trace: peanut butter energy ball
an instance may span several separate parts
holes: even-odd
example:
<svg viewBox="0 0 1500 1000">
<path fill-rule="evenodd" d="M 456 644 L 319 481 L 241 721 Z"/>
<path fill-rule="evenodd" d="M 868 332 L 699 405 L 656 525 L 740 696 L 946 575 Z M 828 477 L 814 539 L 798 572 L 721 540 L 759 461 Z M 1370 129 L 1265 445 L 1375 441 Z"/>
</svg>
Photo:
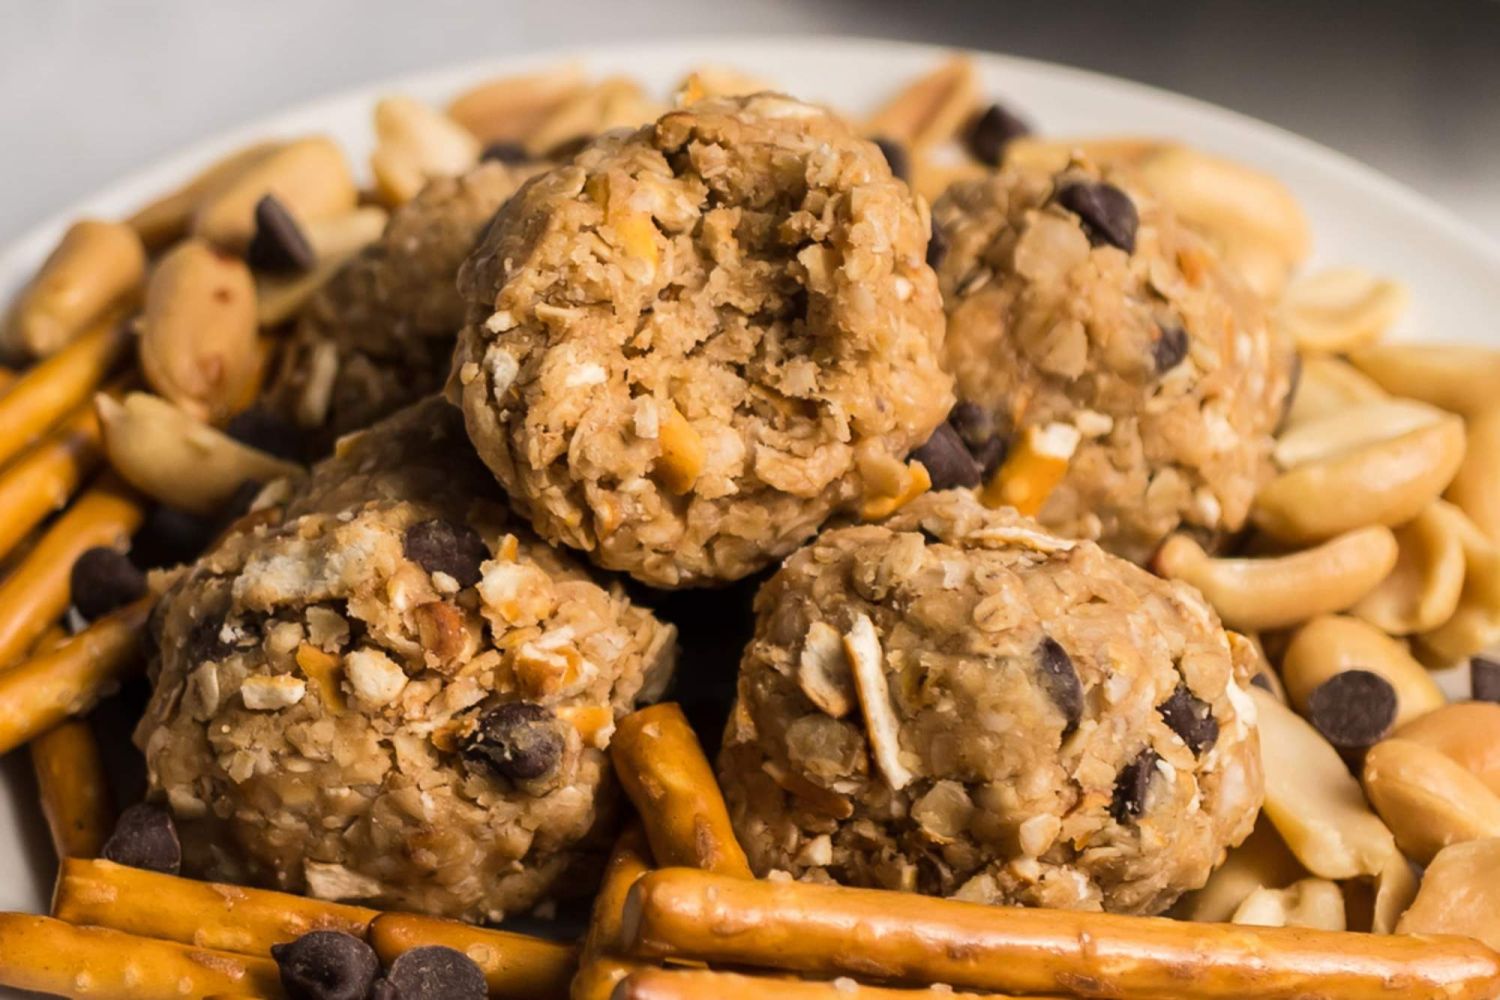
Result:
<svg viewBox="0 0 1500 1000">
<path fill-rule="evenodd" d="M 1164 911 L 1182 892 L 1201 886 L 1229 848 L 1249 835 L 1263 796 L 1255 712 L 1222 627 L 1196 590 L 1159 579 L 1089 542 L 1059 538 L 1010 510 L 987 510 L 966 490 L 921 496 L 883 524 L 831 529 L 791 557 L 758 594 L 756 635 L 746 651 L 718 768 L 737 831 L 758 876 L 781 870 L 799 878 L 911 891 L 988 903 L 1148 914 Z"/>
<path fill-rule="evenodd" d="M 940 424 L 951 404 L 951 379 L 938 367 L 943 321 L 935 277 L 925 262 L 928 219 L 876 148 L 822 109 L 770 94 L 693 104 L 631 134 L 606 134 L 563 166 L 526 185 L 504 208 L 460 276 L 472 312 L 460 340 L 450 390 L 462 404 L 470 437 L 520 510 L 545 539 L 581 550 L 597 563 L 662 587 L 733 581 L 771 563 L 810 537 L 835 510 L 901 491 L 904 457 Z"/>
<path fill-rule="evenodd" d="M 673 666 L 674 631 L 514 524 L 489 474 L 469 451 L 457 410 L 432 398 L 340 443 L 339 451 L 292 491 L 280 521 L 236 531 L 184 571 L 163 596 L 154 625 L 153 697 L 135 736 L 147 759 L 152 797 L 169 805 L 182 833 L 185 870 L 200 876 L 472 920 L 497 920 L 551 897 L 589 889 L 611 834 L 616 796 L 606 757 L 616 718 L 660 694 Z"/>
<path fill-rule="evenodd" d="M 1037 513 L 1042 523 L 1072 537 L 1090 538 L 1122 557 L 1143 563 L 1166 535 L 1182 526 L 1212 541 L 1243 526 L 1254 494 L 1270 471 L 1270 444 L 1289 390 L 1293 358 L 1290 347 L 1268 327 L 1261 303 L 1207 245 L 1129 178 L 1076 163 L 1057 175 L 1017 168 L 953 186 L 933 208 L 940 243 L 947 249 L 937 264 L 948 318 L 944 363 L 955 375 L 959 400 L 952 423 L 991 472 L 1032 433 L 1053 453 L 1073 452 L 1065 476 Z"/>
</svg>

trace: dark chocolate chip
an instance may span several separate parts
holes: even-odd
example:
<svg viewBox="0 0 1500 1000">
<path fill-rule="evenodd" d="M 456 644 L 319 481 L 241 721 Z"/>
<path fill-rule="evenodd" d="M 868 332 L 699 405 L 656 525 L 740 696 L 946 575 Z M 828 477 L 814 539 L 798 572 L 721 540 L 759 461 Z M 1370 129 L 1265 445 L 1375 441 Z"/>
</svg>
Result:
<svg viewBox="0 0 1500 1000">
<path fill-rule="evenodd" d="M 216 617 L 207 617 L 193 623 L 183 646 L 183 653 L 187 662 L 193 664 L 222 660 L 233 653 L 236 647 L 223 639 L 224 619 Z"/>
<path fill-rule="evenodd" d="M 893 176 L 904 181 L 909 180 L 911 175 L 910 168 L 910 158 L 903 144 L 896 140 L 884 137 L 876 137 L 872 140 L 882 153 L 888 164 Z"/>
<path fill-rule="evenodd" d="M 503 777 L 515 780 L 528 780 L 543 777 L 556 768 L 564 750 L 564 739 L 557 727 L 555 714 L 543 706 L 525 701 L 504 703 L 483 715 L 461 752 L 466 760 L 487 768 Z"/>
<path fill-rule="evenodd" d="M 145 577 L 126 555 L 108 547 L 94 547 L 84 551 L 74 562 L 70 574 L 70 589 L 72 604 L 86 621 L 93 621 L 145 595 L 147 588 Z"/>
<path fill-rule="evenodd" d="M 1014 139 L 1030 134 L 1032 130 L 1029 124 L 999 104 L 992 104 L 974 119 L 966 134 L 967 145 L 972 155 L 978 160 L 990 166 L 999 166 L 1003 159 L 1005 148 Z"/>
<path fill-rule="evenodd" d="M 1471 661 L 1471 689 L 1473 699 L 1477 701 L 1500 702 L 1500 663 L 1483 657 L 1474 657 Z"/>
<path fill-rule="evenodd" d="M 931 226 L 930 236 L 925 258 L 927 264 L 933 268 L 939 267 L 946 255 L 947 249 L 947 241 L 934 219 Z"/>
<path fill-rule="evenodd" d="M 1268 676 L 1263 672 L 1257 672 L 1250 680 L 1250 684 L 1260 688 L 1266 692 L 1274 694 L 1275 692 L 1274 686 Z"/>
<path fill-rule="evenodd" d="M 1388 733 L 1395 719 L 1397 708 L 1397 695 L 1392 685 L 1380 675 L 1365 670 L 1353 669 L 1337 674 L 1314 689 L 1307 701 L 1307 719 L 1336 747 L 1343 749 L 1358 749 L 1372 746 Z"/>
<path fill-rule="evenodd" d="M 101 849 L 101 857 L 122 865 L 177 875 L 181 866 L 181 844 L 171 815 L 164 807 L 150 803 L 139 803 L 126 809 L 119 817 L 112 833 Z"/>
<path fill-rule="evenodd" d="M 1060 186 L 1055 195 L 1055 201 L 1064 208 L 1078 215 L 1085 233 L 1094 246 L 1109 244 L 1130 253 L 1134 250 L 1138 219 L 1137 210 L 1127 194 L 1115 186 L 1105 182 L 1076 181 Z"/>
<path fill-rule="evenodd" d="M 369 944 L 343 931 L 321 930 L 304 934 L 292 942 L 272 946 L 271 953 L 278 965 L 282 984 L 289 1000 L 367 1000 L 380 971 L 379 959 Z"/>
<path fill-rule="evenodd" d="M 257 203 L 254 210 L 255 230 L 246 252 L 246 261 L 253 269 L 268 273 L 303 273 L 311 270 L 317 262 L 316 254 L 295 218 L 287 207 L 272 194 L 266 194 Z"/>
<path fill-rule="evenodd" d="M 433 519 L 412 525 L 405 533 L 403 550 L 406 557 L 419 564 L 430 573 L 444 572 L 465 587 L 477 584 L 481 577 L 481 564 L 491 556 L 481 536 L 467 525 L 457 525 L 442 519 Z"/>
<path fill-rule="evenodd" d="M 249 446 L 294 463 L 300 463 L 306 460 L 306 437 L 293 423 L 274 411 L 261 406 L 254 406 L 236 415 L 225 425 L 225 432 L 234 439 Z"/>
<path fill-rule="evenodd" d="M 980 469 L 981 478 L 987 480 L 993 475 L 1005 458 L 1008 449 L 1006 439 L 995 432 L 993 415 L 990 410 L 968 401 L 960 401 L 950 413 L 948 420 L 965 444 Z"/>
<path fill-rule="evenodd" d="M 1117 823 L 1126 824 L 1139 817 L 1144 811 L 1151 781 L 1156 774 L 1159 755 L 1150 748 L 1144 750 L 1118 774 L 1110 810 Z"/>
<path fill-rule="evenodd" d="M 501 141 L 492 143 L 486 146 L 481 153 L 481 160 L 498 162 L 508 164 L 524 164 L 533 161 L 524 146 L 518 143 Z"/>
<path fill-rule="evenodd" d="M 401 1000 L 401 996 L 396 987 L 384 978 L 376 982 L 369 996 L 369 1000 Z"/>
<path fill-rule="evenodd" d="M 385 979 L 401 1000 L 487 1000 L 488 988 L 484 974 L 476 963 L 460 951 L 442 946 L 424 946 L 402 953 L 390 966 Z"/>
<path fill-rule="evenodd" d="M 1189 340 L 1186 331 L 1180 326 L 1171 325 L 1161 327 L 1159 335 L 1152 345 L 1153 359 L 1157 373 L 1164 374 L 1173 369 L 1184 360 L 1188 352 Z"/>
<path fill-rule="evenodd" d="M 178 565 L 195 560 L 218 534 L 218 528 L 206 520 L 176 509 L 158 504 L 148 512 L 142 527 L 133 541 L 131 552 L 133 560 L 144 568 Z"/>
<path fill-rule="evenodd" d="M 911 453 L 911 457 L 921 463 L 930 474 L 932 490 L 942 490 L 960 487 L 972 487 L 979 484 L 981 469 L 954 428 L 947 422 L 940 424 L 928 440 Z"/>
<path fill-rule="evenodd" d="M 592 143 L 596 137 L 589 134 L 585 134 L 563 141 L 548 149 L 542 159 L 559 162 L 570 161 Z"/>
<path fill-rule="evenodd" d="M 1171 696 L 1157 708 L 1167 725 L 1179 736 L 1194 754 L 1198 755 L 1215 743 L 1219 734 L 1219 724 L 1212 714 L 1211 707 L 1208 703 L 1194 696 L 1184 683 L 1180 683 Z"/>
<path fill-rule="evenodd" d="M 1065 739 L 1076 730 L 1083 714 L 1083 688 L 1072 659 L 1059 643 L 1050 637 L 1044 637 L 1036 652 L 1039 679 L 1044 689 L 1063 715 L 1065 721 L 1062 734 Z"/>
<path fill-rule="evenodd" d="M 226 524 L 231 523 L 249 512 L 254 501 L 264 487 L 262 483 L 248 479 L 241 482 L 225 503 L 224 515 L 226 520 Z"/>
<path fill-rule="evenodd" d="M 1003 462 L 1008 452 L 1008 445 L 1006 439 L 996 434 L 979 446 L 970 448 L 976 462 L 980 466 L 982 478 L 987 481 L 993 476 Z"/>
</svg>

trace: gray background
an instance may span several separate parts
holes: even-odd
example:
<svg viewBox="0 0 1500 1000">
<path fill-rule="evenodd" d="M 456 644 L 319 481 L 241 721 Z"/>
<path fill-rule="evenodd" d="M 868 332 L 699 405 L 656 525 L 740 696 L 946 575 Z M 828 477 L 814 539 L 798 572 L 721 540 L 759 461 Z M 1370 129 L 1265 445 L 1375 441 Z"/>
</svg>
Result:
<svg viewBox="0 0 1500 1000">
<path fill-rule="evenodd" d="M 506 53 L 639 37 L 723 33 L 847 33 L 969 45 L 1078 65 L 1164 86 L 1256 115 L 1351 153 L 1449 205 L 1494 235 L 1500 228 L 1500 3 L 1492 0 L 849 0 L 798 3 L 791 0 L 553 0 L 541 4 L 500 0 L 154 0 L 0 0 L 0 149 L 4 156 L 0 242 L 88 193 L 196 138 L 306 98 L 391 74 Z"/>
</svg>

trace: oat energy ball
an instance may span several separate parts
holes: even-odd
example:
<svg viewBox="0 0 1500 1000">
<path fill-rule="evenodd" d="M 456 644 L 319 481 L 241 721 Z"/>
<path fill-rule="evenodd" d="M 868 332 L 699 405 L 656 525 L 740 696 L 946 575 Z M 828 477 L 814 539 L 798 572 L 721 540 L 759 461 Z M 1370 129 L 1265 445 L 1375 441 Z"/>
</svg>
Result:
<svg viewBox="0 0 1500 1000">
<path fill-rule="evenodd" d="M 544 538 L 585 551 L 597 563 L 663 587 L 739 579 L 794 549 L 840 506 L 887 491 L 902 477 L 899 462 L 941 422 L 953 397 L 937 356 L 943 325 L 935 277 L 924 261 L 930 226 L 903 183 L 894 179 L 877 147 L 822 110 L 777 95 L 762 95 L 694 104 L 632 134 L 607 134 L 572 161 L 529 184 L 508 203 L 460 275 L 472 309 L 455 358 L 451 391 L 461 400 L 471 439 L 518 506 Z"/>
<path fill-rule="evenodd" d="M 155 624 L 154 694 L 135 738 L 147 757 L 152 797 L 168 803 L 182 831 L 185 869 L 201 876 L 271 886 L 317 896 L 481 921 L 524 910 L 542 899 L 589 888 L 608 838 L 616 801 L 605 754 L 617 717 L 661 692 L 676 652 L 672 630 L 513 524 L 490 475 L 469 453 L 458 413 L 440 399 L 419 404 L 350 439 L 292 495 L 281 523 L 234 533 L 183 573 L 162 599 Z"/>
<path fill-rule="evenodd" d="M 1044 524 L 1070 536 L 1094 539 L 1113 553 L 1143 563 L 1164 537 L 1181 525 L 1210 541 L 1243 526 L 1255 491 L 1270 470 L 1268 450 L 1289 389 L 1293 352 L 1268 327 L 1260 302 L 1202 241 L 1128 178 L 1076 163 L 1058 175 L 1013 169 L 952 187 L 933 209 L 940 241 L 947 249 L 938 266 L 948 317 L 944 364 L 955 374 L 960 402 L 954 418 L 961 436 L 993 465 L 1029 428 L 1048 429 L 1053 441 L 1079 441 L 1066 475 L 1037 514 Z"/>
<path fill-rule="evenodd" d="M 457 272 L 488 221 L 534 169 L 485 161 L 464 176 L 434 179 L 412 200 L 394 211 L 381 238 L 353 258 L 312 299 L 300 318 L 271 393 L 279 409 L 330 444 L 337 435 L 361 428 L 439 389 L 446 378 L 455 339 L 467 312 L 456 286 Z"/>
<path fill-rule="evenodd" d="M 979 902 L 1147 914 L 1161 912 L 1184 891 L 1201 886 L 1229 848 L 1248 836 L 1261 803 L 1262 781 L 1253 705 L 1233 664 L 1225 632 L 1195 590 L 1159 579 L 1089 543 L 1063 540 L 1007 509 L 988 511 L 965 490 L 921 496 L 884 524 L 832 529 L 791 557 L 757 595 L 757 629 L 743 659 L 736 705 L 727 727 L 719 770 L 738 834 L 758 875 L 784 870 L 799 878 L 922 892 Z"/>
</svg>

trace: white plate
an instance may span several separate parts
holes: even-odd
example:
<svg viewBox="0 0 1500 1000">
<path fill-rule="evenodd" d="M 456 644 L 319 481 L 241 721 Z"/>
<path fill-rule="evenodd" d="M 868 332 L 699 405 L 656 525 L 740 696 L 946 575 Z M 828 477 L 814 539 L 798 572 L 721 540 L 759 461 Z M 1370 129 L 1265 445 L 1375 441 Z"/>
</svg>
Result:
<svg viewBox="0 0 1500 1000">
<path fill-rule="evenodd" d="M 987 93 L 1021 111 L 1045 133 L 1061 135 L 1142 134 L 1176 138 L 1267 170 L 1291 186 L 1311 216 L 1318 260 L 1359 265 L 1403 280 L 1412 290 L 1413 305 L 1399 333 L 1415 339 L 1493 341 L 1495 316 L 1500 316 L 1500 249 L 1442 208 L 1359 163 L 1282 130 L 1209 105 L 1137 84 L 1074 69 L 983 53 L 975 58 Z M 894 42 L 814 38 L 810 39 L 690 40 L 556 53 L 465 66 L 394 79 L 312 102 L 206 141 L 124 181 L 27 234 L 0 254 L 0 293 L 7 295 L 29 276 L 69 220 L 83 214 L 120 215 L 176 184 L 220 153 L 255 137 L 316 131 L 333 134 L 361 164 L 370 148 L 370 110 L 377 96 L 402 93 L 438 101 L 487 76 L 542 67 L 576 57 L 592 74 L 632 74 L 663 95 L 689 68 L 706 63 L 733 66 L 763 77 L 794 94 L 854 111 L 868 109 L 906 79 L 936 64 L 946 50 Z M 21 752 L 7 760 L 0 796 L 0 909 L 45 909 L 53 868 Z"/>
</svg>

